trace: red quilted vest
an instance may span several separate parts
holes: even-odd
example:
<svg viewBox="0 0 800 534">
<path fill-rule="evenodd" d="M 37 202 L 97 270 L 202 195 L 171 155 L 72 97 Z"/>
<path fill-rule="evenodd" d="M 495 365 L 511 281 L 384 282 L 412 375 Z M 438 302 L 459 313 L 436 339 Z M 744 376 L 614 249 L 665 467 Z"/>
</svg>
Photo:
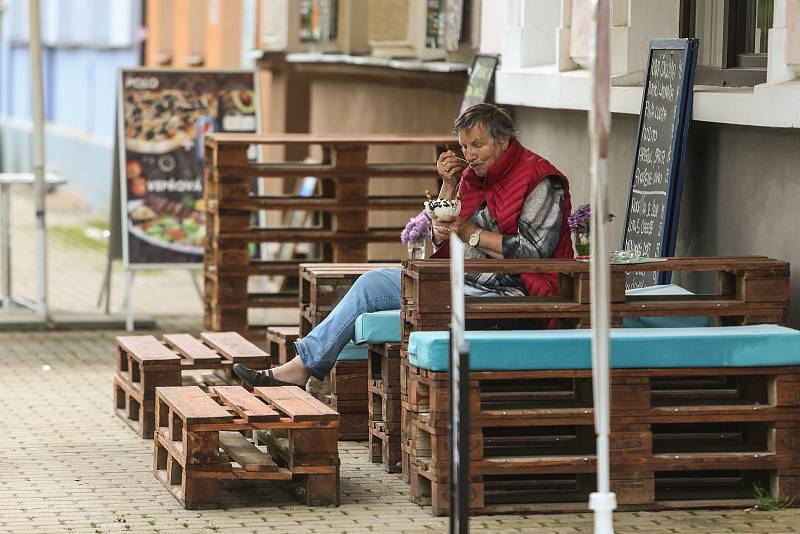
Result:
<svg viewBox="0 0 800 534">
<path fill-rule="evenodd" d="M 559 242 L 552 256 L 554 258 L 570 258 L 574 257 L 570 232 L 567 219 L 571 211 L 571 205 L 567 178 L 547 160 L 525 148 L 518 141 L 513 140 L 498 161 L 489 168 L 484 178 L 478 177 L 471 168 L 467 168 L 462 175 L 459 187 L 461 203 L 460 216 L 466 219 L 485 202 L 492 217 L 496 220 L 501 234 L 511 236 L 518 234 L 518 221 L 526 196 L 547 176 L 558 176 L 562 181 L 564 188 L 564 199 Z M 521 278 L 530 296 L 548 296 L 557 294 L 557 273 L 521 273 Z M 438 258 L 449 258 L 449 242 L 447 242 L 431 257 Z"/>
</svg>

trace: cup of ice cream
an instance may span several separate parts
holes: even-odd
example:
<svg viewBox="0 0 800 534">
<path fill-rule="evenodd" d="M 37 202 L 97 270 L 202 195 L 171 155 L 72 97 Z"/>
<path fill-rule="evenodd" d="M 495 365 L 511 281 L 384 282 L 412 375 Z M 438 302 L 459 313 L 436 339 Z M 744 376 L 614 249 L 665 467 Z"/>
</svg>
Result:
<svg viewBox="0 0 800 534">
<path fill-rule="evenodd" d="M 426 201 L 424 204 L 426 212 L 431 219 L 435 219 L 441 216 L 455 216 L 459 215 L 461 208 L 461 204 L 460 200 L 437 199 Z"/>
</svg>

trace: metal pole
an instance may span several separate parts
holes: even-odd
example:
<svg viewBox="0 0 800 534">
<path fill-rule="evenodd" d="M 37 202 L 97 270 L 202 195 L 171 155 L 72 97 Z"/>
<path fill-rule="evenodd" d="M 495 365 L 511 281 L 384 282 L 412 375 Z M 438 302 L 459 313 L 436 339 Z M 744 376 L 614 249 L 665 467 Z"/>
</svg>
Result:
<svg viewBox="0 0 800 534">
<path fill-rule="evenodd" d="M 44 106 L 42 64 L 42 53 L 40 29 L 40 0 L 29 0 L 29 54 L 31 78 L 32 116 L 33 129 L 32 134 L 32 165 L 35 178 L 34 189 L 36 209 L 36 235 L 35 239 L 37 255 L 37 313 L 43 320 L 47 319 L 48 313 L 47 290 L 47 248 L 46 243 L 45 198 L 46 190 L 45 181 Z"/>
<path fill-rule="evenodd" d="M 609 444 L 610 419 L 609 352 L 610 301 L 609 252 L 607 238 L 608 209 L 607 202 L 607 166 L 610 120 L 609 102 L 610 84 L 609 30 L 610 10 L 609 0 L 593 0 L 594 25 L 592 48 L 592 68 L 593 94 L 589 117 L 592 154 L 591 160 L 592 192 L 591 227 L 591 266 L 590 270 L 592 338 L 592 357 L 594 416 L 597 439 L 597 491 L 590 495 L 589 507 L 594 511 L 594 534 L 614 534 L 612 512 L 616 507 L 615 494 L 610 491 Z"/>
</svg>

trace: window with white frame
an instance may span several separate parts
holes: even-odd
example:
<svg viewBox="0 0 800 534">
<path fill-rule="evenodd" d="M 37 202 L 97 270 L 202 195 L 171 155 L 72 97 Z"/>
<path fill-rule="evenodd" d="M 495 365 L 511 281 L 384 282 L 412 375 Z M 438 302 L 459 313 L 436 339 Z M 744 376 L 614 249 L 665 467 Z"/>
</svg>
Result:
<svg viewBox="0 0 800 534">
<path fill-rule="evenodd" d="M 700 44 L 696 83 L 704 85 L 733 86 L 751 86 L 767 82 L 768 34 L 773 25 L 774 0 L 683 0 L 681 6 L 681 36 L 699 38 Z"/>
</svg>

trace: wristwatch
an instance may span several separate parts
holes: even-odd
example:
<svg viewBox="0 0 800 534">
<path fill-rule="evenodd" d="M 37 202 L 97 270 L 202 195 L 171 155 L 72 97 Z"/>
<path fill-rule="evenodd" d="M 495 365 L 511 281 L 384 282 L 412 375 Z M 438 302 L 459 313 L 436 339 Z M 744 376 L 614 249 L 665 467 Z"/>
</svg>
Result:
<svg viewBox="0 0 800 534">
<path fill-rule="evenodd" d="M 476 228 L 475 232 L 470 235 L 468 239 L 468 244 L 473 247 L 477 247 L 480 241 L 480 233 L 484 230 L 480 228 Z"/>
</svg>

